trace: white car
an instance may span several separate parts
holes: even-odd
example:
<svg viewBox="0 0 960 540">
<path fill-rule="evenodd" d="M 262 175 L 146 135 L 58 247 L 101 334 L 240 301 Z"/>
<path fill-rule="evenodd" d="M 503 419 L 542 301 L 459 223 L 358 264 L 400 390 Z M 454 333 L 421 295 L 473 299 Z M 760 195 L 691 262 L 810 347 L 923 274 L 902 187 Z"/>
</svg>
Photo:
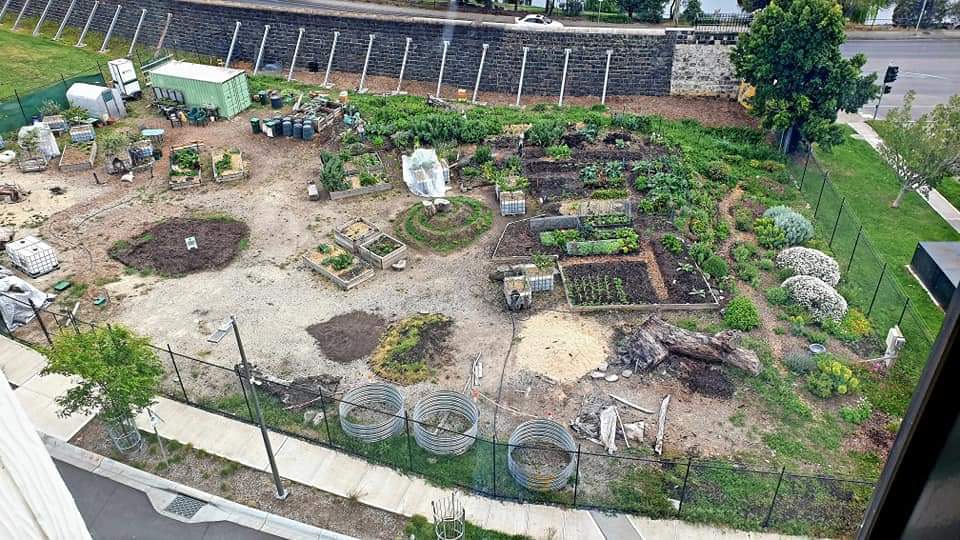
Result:
<svg viewBox="0 0 960 540">
<path fill-rule="evenodd" d="M 531 27 L 544 28 L 562 28 L 563 24 L 559 22 L 542 15 L 536 14 L 530 14 L 521 18 L 519 17 L 515 18 L 515 24 Z"/>
</svg>

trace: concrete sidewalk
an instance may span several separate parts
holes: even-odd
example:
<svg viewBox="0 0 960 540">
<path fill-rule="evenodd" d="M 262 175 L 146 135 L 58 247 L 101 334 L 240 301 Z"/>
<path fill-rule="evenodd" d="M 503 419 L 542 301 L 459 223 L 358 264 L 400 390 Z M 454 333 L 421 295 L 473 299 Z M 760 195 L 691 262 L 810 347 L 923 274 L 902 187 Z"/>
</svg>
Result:
<svg viewBox="0 0 960 540">
<path fill-rule="evenodd" d="M 954 230 L 960 233 L 960 211 L 955 207 L 935 189 L 931 189 L 926 196 L 920 195 Z M 882 140 L 873 128 L 868 124 L 862 116 L 855 114 L 847 114 L 841 113 L 837 118 L 848 125 L 866 142 L 879 153 L 879 149 L 882 145 Z"/>
</svg>

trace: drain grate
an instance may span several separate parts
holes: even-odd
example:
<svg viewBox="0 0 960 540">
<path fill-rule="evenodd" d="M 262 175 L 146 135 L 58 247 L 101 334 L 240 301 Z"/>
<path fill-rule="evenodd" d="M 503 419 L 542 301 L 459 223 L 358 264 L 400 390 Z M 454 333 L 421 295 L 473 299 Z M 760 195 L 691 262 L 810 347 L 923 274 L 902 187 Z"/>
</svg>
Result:
<svg viewBox="0 0 960 540">
<path fill-rule="evenodd" d="M 187 519 L 191 519 L 201 508 L 207 504 L 205 501 L 199 500 L 182 494 L 178 494 L 165 509 L 165 511 L 181 516 Z"/>
</svg>

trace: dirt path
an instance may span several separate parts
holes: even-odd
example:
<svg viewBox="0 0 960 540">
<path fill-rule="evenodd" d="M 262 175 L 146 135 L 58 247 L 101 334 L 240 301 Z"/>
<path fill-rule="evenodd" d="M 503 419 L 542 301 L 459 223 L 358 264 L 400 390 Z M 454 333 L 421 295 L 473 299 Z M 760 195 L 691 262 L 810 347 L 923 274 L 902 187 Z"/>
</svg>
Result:
<svg viewBox="0 0 960 540">
<path fill-rule="evenodd" d="M 657 298 L 661 302 L 666 302 L 669 298 L 669 293 L 667 289 L 654 253 L 653 248 L 648 239 L 642 242 L 641 258 L 647 265 L 648 276 Z"/>
</svg>

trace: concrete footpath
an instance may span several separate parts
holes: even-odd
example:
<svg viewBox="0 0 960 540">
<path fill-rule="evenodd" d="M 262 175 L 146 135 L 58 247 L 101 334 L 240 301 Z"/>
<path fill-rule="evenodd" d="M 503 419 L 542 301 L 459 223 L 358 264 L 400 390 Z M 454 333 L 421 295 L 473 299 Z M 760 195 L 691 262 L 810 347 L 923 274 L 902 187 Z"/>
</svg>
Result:
<svg viewBox="0 0 960 540">
<path fill-rule="evenodd" d="M 931 189 L 926 196 L 920 195 L 954 230 L 960 233 L 960 211 L 955 207 L 935 189 Z M 862 116 L 855 114 L 847 114 L 841 113 L 837 118 L 842 122 L 850 126 L 859 136 L 879 153 L 882 140 L 876 132 L 865 120 Z"/>
</svg>

